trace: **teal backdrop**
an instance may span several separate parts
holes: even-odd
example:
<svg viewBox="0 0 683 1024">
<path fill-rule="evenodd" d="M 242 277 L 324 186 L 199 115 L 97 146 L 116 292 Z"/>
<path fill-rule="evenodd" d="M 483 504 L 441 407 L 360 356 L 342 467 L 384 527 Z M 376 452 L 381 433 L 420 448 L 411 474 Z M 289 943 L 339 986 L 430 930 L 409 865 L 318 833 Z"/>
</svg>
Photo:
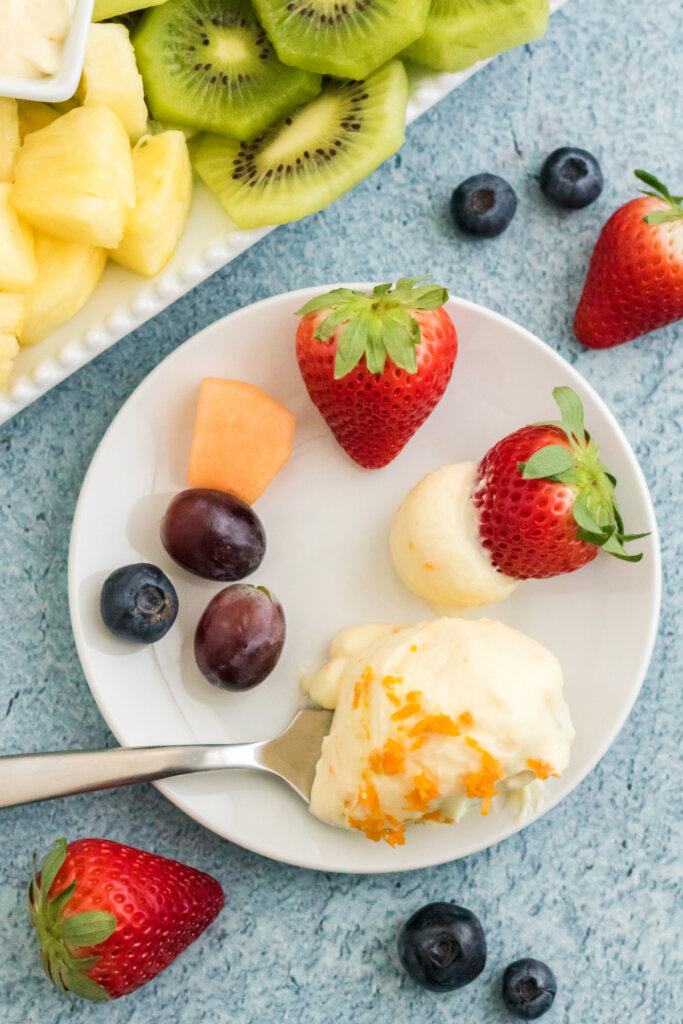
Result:
<svg viewBox="0 0 683 1024">
<path fill-rule="evenodd" d="M 351 193 L 321 214 L 280 229 L 0 429 L 0 748 L 4 752 L 114 745 L 83 677 L 72 638 L 67 601 L 67 554 L 72 517 L 84 473 L 105 429 L 136 385 L 168 353 L 207 324 L 247 303 L 303 285 L 432 273 L 454 293 L 493 308 L 535 332 L 584 374 L 618 417 L 643 466 L 662 530 L 665 601 L 654 659 L 635 709 L 611 750 L 578 789 L 548 816 L 497 847 L 457 863 L 403 875 L 359 877 L 311 873 L 273 863 L 231 845 L 188 819 L 151 787 L 85 796 L 0 813 L 0 1013 L 7 1024 L 228 1024 L 384 1024 L 388 1022 L 511 1024 L 499 1001 L 500 976 L 506 963 L 525 954 L 547 959 L 557 974 L 560 990 L 547 1024 L 678 1024 L 683 1018 L 681 951 L 681 644 L 683 323 L 607 352 L 586 351 L 572 338 L 571 323 L 588 259 L 601 225 L 616 207 L 636 194 L 632 169 L 644 166 L 683 193 L 683 6 L 679 0 L 570 0 L 551 21 L 546 39 L 502 56 L 411 126 L 403 150 Z M 56 837 L 104 836 L 189 862 L 215 875 L 226 889 L 226 909 L 200 941 L 146 989 L 109 1006 L 80 1005 L 73 1014 L 42 976 L 25 909 L 32 850 L 44 851 Z M 395 943 L 399 924 L 425 901 L 454 899 L 475 911 L 487 926 L 489 963 L 478 982 L 449 996 L 418 990 L 398 968 Z M 520 197 L 513 226 L 497 240 L 476 243 L 457 236 L 447 213 L 450 193 L 463 178 L 484 170 L 509 179 Z M 545 154 L 562 145 L 578 145 L 598 155 L 607 181 L 601 199 L 584 211 L 566 214 L 550 207 L 539 194 L 537 175 Z"/>
</svg>

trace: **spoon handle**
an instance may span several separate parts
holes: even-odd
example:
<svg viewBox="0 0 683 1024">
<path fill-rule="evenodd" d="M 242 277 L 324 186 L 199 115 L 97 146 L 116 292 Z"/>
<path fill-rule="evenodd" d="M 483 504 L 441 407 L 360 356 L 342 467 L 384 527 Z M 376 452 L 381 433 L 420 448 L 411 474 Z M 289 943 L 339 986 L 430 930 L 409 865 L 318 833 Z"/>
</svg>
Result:
<svg viewBox="0 0 683 1024">
<path fill-rule="evenodd" d="M 99 751 L 72 751 L 0 756 L 0 807 L 7 807 L 97 790 L 156 780 L 184 774 L 233 768 L 264 769 L 259 757 L 263 743 L 226 745 L 190 745 L 108 749 Z"/>
</svg>

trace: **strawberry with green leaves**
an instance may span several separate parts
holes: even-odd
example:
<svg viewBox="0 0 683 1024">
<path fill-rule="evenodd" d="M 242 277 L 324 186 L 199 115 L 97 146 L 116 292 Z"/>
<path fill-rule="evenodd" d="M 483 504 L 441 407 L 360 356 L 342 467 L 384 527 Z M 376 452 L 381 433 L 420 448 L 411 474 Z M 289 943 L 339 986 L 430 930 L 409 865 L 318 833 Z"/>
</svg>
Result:
<svg viewBox="0 0 683 1024">
<path fill-rule="evenodd" d="M 391 284 L 377 285 L 370 294 L 342 287 L 310 300 L 298 313 L 302 318 L 297 329 L 296 352 L 300 371 L 309 394 L 344 450 L 360 465 L 370 469 L 385 466 L 395 458 L 439 402 L 449 382 L 457 353 L 457 334 L 444 305 L 448 298 L 447 290 L 418 278 L 403 278 L 392 288 Z"/>
<path fill-rule="evenodd" d="M 71 998 L 71 994 L 95 1001 L 104 1001 L 126 995 L 153 979 L 196 939 L 215 918 L 225 904 L 222 888 L 210 875 L 175 861 L 103 839 L 82 839 L 68 844 L 61 838 L 47 856 L 39 874 L 34 854 L 34 876 L 30 885 L 29 914 L 37 934 L 41 958 L 47 976 L 61 992 Z"/>
<path fill-rule="evenodd" d="M 505 437 L 491 448 L 478 465 L 473 494 L 479 525 L 479 537 L 497 569 L 515 579 L 546 578 L 576 570 L 593 560 L 601 549 L 618 558 L 633 562 L 640 561 L 642 554 L 628 554 L 624 545 L 647 534 L 626 535 L 615 497 L 616 480 L 600 460 L 598 446 L 585 429 L 583 407 L 577 394 L 569 387 L 556 387 L 552 393 L 561 411 L 561 420 L 526 426 Z"/>
<path fill-rule="evenodd" d="M 671 195 L 667 187 L 647 172 L 635 171 L 637 178 L 648 186 L 641 197 L 632 200 L 616 211 L 604 226 L 593 253 L 583 291 L 574 319 L 574 330 L 577 338 L 585 346 L 598 349 L 616 346 L 683 318 L 683 197 Z"/>
</svg>

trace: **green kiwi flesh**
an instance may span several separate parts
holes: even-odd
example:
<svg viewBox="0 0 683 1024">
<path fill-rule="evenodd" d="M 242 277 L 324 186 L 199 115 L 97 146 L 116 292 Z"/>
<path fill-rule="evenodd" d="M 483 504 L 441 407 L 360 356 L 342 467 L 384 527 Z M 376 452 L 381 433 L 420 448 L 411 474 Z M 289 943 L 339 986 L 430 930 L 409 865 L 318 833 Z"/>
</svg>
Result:
<svg viewBox="0 0 683 1024">
<path fill-rule="evenodd" d="M 193 165 L 200 176 L 215 194 L 238 227 L 248 229 L 292 221 L 321 209 L 338 198 L 398 149 L 403 142 L 409 81 L 401 61 L 391 61 L 363 81 L 327 80 L 320 96 L 299 109 L 251 143 L 238 143 L 207 134 L 190 143 Z"/>
<path fill-rule="evenodd" d="M 254 7 L 280 58 L 284 63 L 335 76 L 360 79 L 365 77 L 415 40 L 424 32 L 431 0 L 254 0 Z"/>
<path fill-rule="evenodd" d="M 109 19 L 143 8 L 157 5 L 166 2 L 166 0 L 95 0 L 92 18 L 92 21 L 97 22 L 104 20 Z"/>
<path fill-rule="evenodd" d="M 163 4 L 146 12 L 133 38 L 138 67 L 143 79 L 149 110 L 155 119 L 245 140 L 252 138 L 289 110 L 317 95 L 321 88 L 321 77 L 308 71 L 289 67 L 281 63 L 255 15 L 250 0 L 167 0 Z"/>
<path fill-rule="evenodd" d="M 437 70 L 452 72 L 466 69 L 478 61 L 541 37 L 546 31 L 549 13 L 549 0 L 432 0 L 424 35 L 404 51 L 403 56 Z"/>
</svg>

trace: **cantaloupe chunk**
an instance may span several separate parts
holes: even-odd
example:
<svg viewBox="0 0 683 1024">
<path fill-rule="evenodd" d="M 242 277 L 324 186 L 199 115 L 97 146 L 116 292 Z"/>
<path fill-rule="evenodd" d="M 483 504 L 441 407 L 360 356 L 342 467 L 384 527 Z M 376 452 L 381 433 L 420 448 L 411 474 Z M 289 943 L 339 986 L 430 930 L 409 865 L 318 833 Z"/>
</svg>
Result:
<svg viewBox="0 0 683 1024">
<path fill-rule="evenodd" d="M 191 486 L 213 488 L 234 494 L 249 504 L 253 503 L 263 492 L 290 457 L 296 416 L 257 386 L 244 382 L 215 378 L 204 378 L 201 387 L 187 481 Z"/>
</svg>

